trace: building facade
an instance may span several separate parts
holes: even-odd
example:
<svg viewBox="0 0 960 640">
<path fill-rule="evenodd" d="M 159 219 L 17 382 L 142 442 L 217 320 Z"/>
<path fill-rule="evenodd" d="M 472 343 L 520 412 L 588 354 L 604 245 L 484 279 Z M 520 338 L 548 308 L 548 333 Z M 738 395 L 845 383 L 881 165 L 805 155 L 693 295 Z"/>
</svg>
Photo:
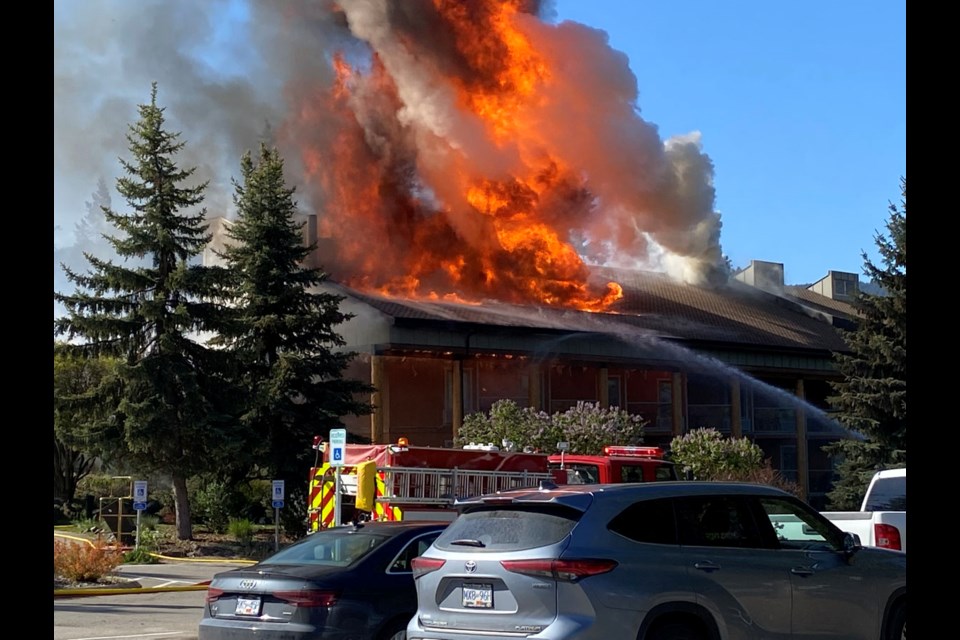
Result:
<svg viewBox="0 0 960 640">
<path fill-rule="evenodd" d="M 472 305 L 381 297 L 332 284 L 327 288 L 345 297 L 341 308 L 353 316 L 339 331 L 356 356 L 348 375 L 370 382 L 377 390 L 372 399 L 375 410 L 369 417 L 344 420 L 354 438 L 386 443 L 404 437 L 421 446 L 451 446 L 466 415 L 488 411 L 495 401 L 506 399 L 553 414 L 583 402 L 619 407 L 645 418 L 645 444 L 667 447 L 673 438 L 696 428 L 714 428 L 725 434 L 754 440 L 783 476 L 797 483 L 810 503 L 822 509 L 833 478 L 833 465 L 821 447 L 849 435 L 827 413 L 830 382 L 837 379 L 832 353 L 847 350 L 838 329 L 852 326 L 853 310 L 847 302 L 831 298 L 810 287 L 784 287 L 782 264 L 754 262 L 724 287 L 710 289 L 677 283 L 658 273 L 604 271 L 624 286 L 625 297 L 605 314 L 525 307 L 494 302 Z"/>
</svg>

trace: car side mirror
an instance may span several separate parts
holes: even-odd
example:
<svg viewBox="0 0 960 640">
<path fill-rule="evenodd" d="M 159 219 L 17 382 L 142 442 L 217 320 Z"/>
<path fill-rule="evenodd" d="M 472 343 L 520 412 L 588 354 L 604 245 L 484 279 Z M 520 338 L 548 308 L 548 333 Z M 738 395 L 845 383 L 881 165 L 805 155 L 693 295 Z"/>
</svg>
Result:
<svg viewBox="0 0 960 640">
<path fill-rule="evenodd" d="M 849 532 L 844 532 L 842 544 L 844 553 L 850 555 L 858 551 L 862 548 L 861 540 L 857 534 Z"/>
</svg>

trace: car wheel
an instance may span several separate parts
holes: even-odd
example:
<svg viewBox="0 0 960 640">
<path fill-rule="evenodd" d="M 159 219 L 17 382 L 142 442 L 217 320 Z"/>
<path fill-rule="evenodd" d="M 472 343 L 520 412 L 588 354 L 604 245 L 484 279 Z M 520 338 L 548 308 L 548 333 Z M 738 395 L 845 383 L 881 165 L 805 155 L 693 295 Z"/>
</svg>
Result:
<svg viewBox="0 0 960 640">
<path fill-rule="evenodd" d="M 684 622 L 669 622 L 656 626 L 647 636 L 647 640 L 707 640 L 706 636 L 701 629 L 694 625 Z"/>
<path fill-rule="evenodd" d="M 407 624 L 403 621 L 395 621 L 386 627 L 379 637 L 380 640 L 406 640 L 406 632 Z"/>
<path fill-rule="evenodd" d="M 905 602 L 897 606 L 890 619 L 888 640 L 906 640 L 906 604 Z"/>
</svg>

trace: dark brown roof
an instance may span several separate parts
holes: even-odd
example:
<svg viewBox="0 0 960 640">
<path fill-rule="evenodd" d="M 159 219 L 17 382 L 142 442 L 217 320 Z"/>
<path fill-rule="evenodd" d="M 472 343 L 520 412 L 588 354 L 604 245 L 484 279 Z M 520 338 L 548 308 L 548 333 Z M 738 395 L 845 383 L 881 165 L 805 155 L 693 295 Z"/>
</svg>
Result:
<svg viewBox="0 0 960 640">
<path fill-rule="evenodd" d="M 598 313 L 553 308 L 527 307 L 492 301 L 474 305 L 449 302 L 388 298 L 339 287 L 342 292 L 399 321 L 449 322 L 564 331 L 588 331 L 619 334 L 627 330 L 685 342 L 710 343 L 720 346 L 831 351 L 845 351 L 846 346 L 829 317 L 810 309 L 787 297 L 776 296 L 737 281 L 731 281 L 722 287 L 710 288 L 679 283 L 662 274 L 648 272 L 604 269 L 595 272 L 599 285 L 611 280 L 623 286 L 624 296 L 606 312 Z"/>
<path fill-rule="evenodd" d="M 785 286 L 785 294 L 790 297 L 796 298 L 803 304 L 832 315 L 841 317 L 847 319 L 852 319 L 857 316 L 857 312 L 851 304 L 843 301 L 836 300 L 810 290 L 804 286 Z"/>
</svg>

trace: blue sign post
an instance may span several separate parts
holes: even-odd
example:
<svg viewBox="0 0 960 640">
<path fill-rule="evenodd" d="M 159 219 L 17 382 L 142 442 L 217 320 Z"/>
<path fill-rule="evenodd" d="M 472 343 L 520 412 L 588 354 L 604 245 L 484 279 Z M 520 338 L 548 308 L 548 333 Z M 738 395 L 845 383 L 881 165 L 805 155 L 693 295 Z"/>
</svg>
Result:
<svg viewBox="0 0 960 640">
<path fill-rule="evenodd" d="M 285 480 L 272 480 L 272 504 L 275 510 L 275 551 L 279 551 L 279 510 L 284 506 L 285 484 Z"/>
<path fill-rule="evenodd" d="M 346 429 L 340 428 L 338 429 L 331 429 L 329 434 L 330 450 L 329 465 L 335 469 L 335 492 L 334 515 L 334 526 L 340 526 L 342 522 L 341 476 L 341 471 L 345 461 Z"/>
<path fill-rule="evenodd" d="M 147 481 L 134 481 L 133 506 L 137 513 L 135 549 L 139 549 L 141 517 L 142 511 L 146 509 L 147 493 Z"/>
</svg>

